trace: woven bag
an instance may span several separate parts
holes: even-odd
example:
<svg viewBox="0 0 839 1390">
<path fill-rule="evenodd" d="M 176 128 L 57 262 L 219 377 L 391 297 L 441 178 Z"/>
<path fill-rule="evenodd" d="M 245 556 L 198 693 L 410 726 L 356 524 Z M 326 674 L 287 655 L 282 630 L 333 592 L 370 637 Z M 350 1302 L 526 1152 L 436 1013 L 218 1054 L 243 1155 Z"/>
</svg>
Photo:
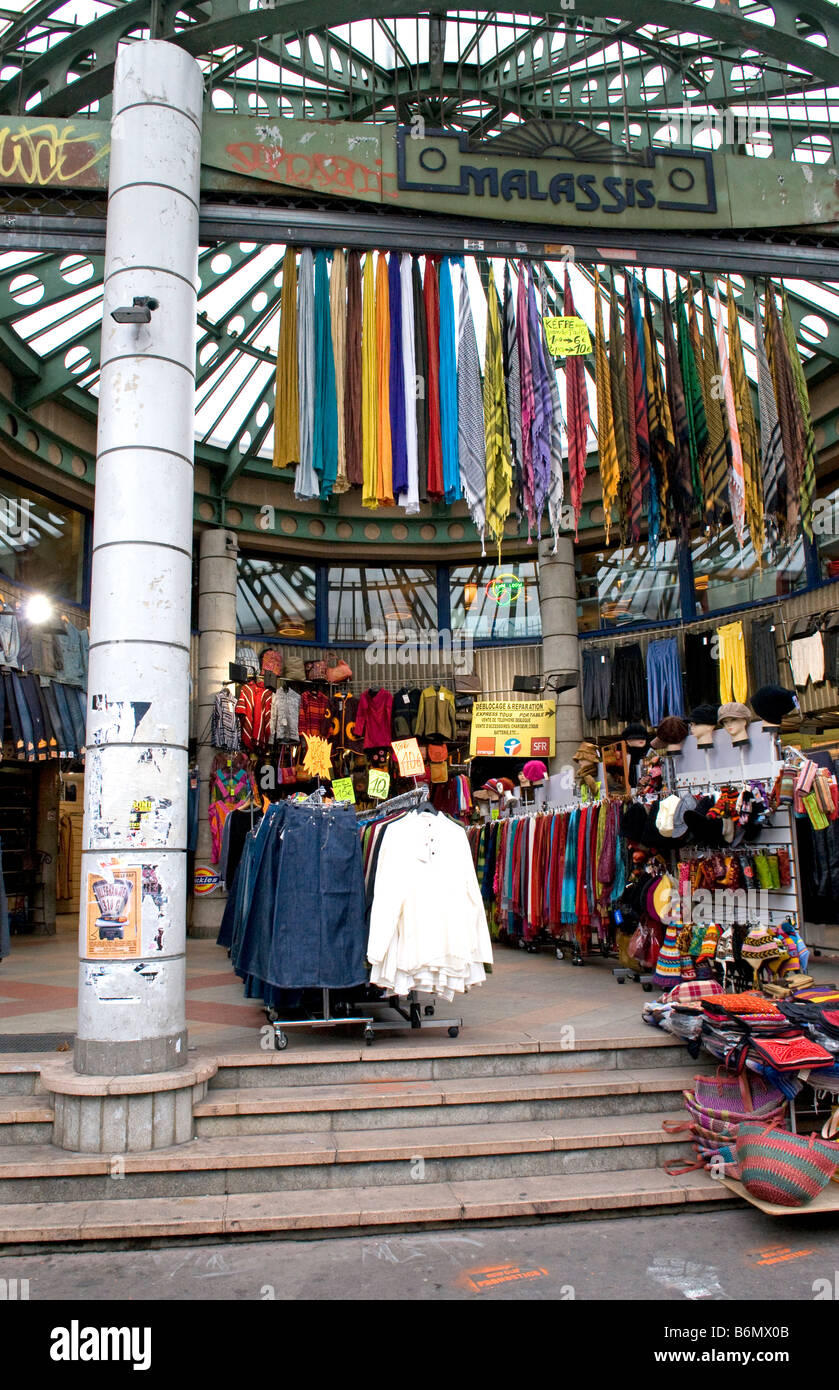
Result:
<svg viewBox="0 0 839 1390">
<path fill-rule="evenodd" d="M 742 1122 L 737 1139 L 737 1161 L 743 1185 L 751 1195 L 761 1200 L 789 1207 L 799 1207 L 807 1204 L 824 1189 L 839 1165 L 839 1145 L 823 1141 L 816 1134 L 801 1136 L 776 1127 L 747 1122 Z"/>
<path fill-rule="evenodd" d="M 769 1105 L 780 1104 L 784 1099 L 783 1093 L 759 1074 L 742 1072 L 738 1077 L 718 1071 L 715 1077 L 697 1075 L 694 1079 L 694 1094 L 697 1104 L 711 1112 L 738 1113 L 745 1117 L 762 1111 Z"/>
</svg>

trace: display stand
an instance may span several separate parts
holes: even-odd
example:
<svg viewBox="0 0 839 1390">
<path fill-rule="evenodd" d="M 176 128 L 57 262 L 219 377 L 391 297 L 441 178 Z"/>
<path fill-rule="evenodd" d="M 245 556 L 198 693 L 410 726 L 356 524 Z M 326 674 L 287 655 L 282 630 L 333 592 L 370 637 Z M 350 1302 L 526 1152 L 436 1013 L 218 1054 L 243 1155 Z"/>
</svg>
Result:
<svg viewBox="0 0 839 1390">
<path fill-rule="evenodd" d="M 266 1010 L 274 1031 L 274 1045 L 276 1050 L 284 1050 L 288 1044 L 287 1031 L 293 1029 L 312 1029 L 324 1027 L 334 1027 L 340 1025 L 363 1025 L 365 1040 L 368 1046 L 372 1044 L 374 1037 L 374 1021 L 372 1015 L 352 1014 L 341 1016 L 333 1016 L 330 1011 L 329 998 L 329 989 L 325 988 L 322 990 L 323 1002 L 323 1016 L 318 1018 L 299 1020 L 283 1020 L 271 1017 L 273 1010 Z"/>
</svg>

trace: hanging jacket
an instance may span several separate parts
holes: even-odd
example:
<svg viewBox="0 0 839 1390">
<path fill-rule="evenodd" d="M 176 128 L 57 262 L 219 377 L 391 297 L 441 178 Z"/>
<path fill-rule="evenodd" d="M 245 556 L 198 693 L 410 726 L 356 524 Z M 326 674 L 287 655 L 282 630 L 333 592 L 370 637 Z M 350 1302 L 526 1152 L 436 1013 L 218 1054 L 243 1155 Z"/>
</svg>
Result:
<svg viewBox="0 0 839 1390">
<path fill-rule="evenodd" d="M 392 724 L 394 737 L 400 739 L 409 737 L 414 734 L 417 716 L 419 711 L 421 692 L 416 688 L 401 687 L 396 693 L 393 698 Z"/>
<path fill-rule="evenodd" d="M 418 736 L 439 736 L 449 741 L 454 741 L 456 737 L 456 725 L 454 693 L 443 686 L 438 690 L 431 686 L 423 690 L 420 698 L 419 709 L 414 732 Z"/>
<path fill-rule="evenodd" d="M 242 746 L 249 752 L 262 749 L 267 745 L 270 735 L 270 719 L 272 692 L 262 684 L 255 681 L 250 681 L 241 687 L 235 710 L 240 722 Z"/>
<path fill-rule="evenodd" d="M 276 742 L 298 742 L 300 737 L 299 731 L 300 693 L 289 687 L 278 687 L 272 697 L 269 726 L 270 740 Z"/>
<path fill-rule="evenodd" d="M 387 747 L 391 743 L 392 696 L 386 689 L 368 689 L 361 695 L 356 722 L 356 737 L 363 739 L 364 748 Z"/>
<path fill-rule="evenodd" d="M 217 693 L 214 699 L 213 710 L 211 718 L 210 741 L 215 748 L 224 751 L 237 752 L 240 748 L 239 730 L 236 718 L 236 704 L 231 693 L 225 688 Z"/>
</svg>

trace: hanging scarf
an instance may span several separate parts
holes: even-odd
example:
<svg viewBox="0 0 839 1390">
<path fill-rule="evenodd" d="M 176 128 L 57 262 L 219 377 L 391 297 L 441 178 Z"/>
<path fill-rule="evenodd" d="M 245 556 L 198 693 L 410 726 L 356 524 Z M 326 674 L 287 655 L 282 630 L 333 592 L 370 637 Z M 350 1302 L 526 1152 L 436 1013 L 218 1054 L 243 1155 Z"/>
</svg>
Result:
<svg viewBox="0 0 839 1390">
<path fill-rule="evenodd" d="M 444 499 L 449 504 L 461 498 L 458 459 L 458 413 L 455 340 L 456 331 L 453 290 L 451 275 L 453 259 L 445 256 L 441 261 L 439 279 L 440 302 L 440 404 Z M 456 261 L 462 267 L 462 257 Z"/>
<path fill-rule="evenodd" d="M 800 356 L 786 291 L 782 286 L 782 328 L 793 381 L 799 405 L 801 425 L 804 442 L 803 467 L 799 491 L 801 522 L 807 538 L 812 539 L 813 532 L 812 517 L 812 505 L 815 492 L 815 444 L 809 398 L 803 364 Z"/>
<path fill-rule="evenodd" d="M 760 447 L 746 370 L 739 324 L 739 316 L 728 276 L 726 282 L 730 370 L 738 423 L 743 467 L 746 520 L 759 567 L 762 568 L 765 545 L 765 530 L 760 475 Z"/>
<path fill-rule="evenodd" d="M 299 462 L 295 470 L 294 496 L 302 501 L 319 497 L 319 480 L 313 467 L 315 422 L 315 346 L 314 297 L 314 260 L 311 248 L 301 250 L 298 287 L 298 328 L 297 332 L 299 405 Z"/>
<path fill-rule="evenodd" d="M 300 449 L 297 338 L 297 280 L 296 251 L 288 246 L 283 256 L 280 327 L 277 352 L 275 389 L 273 466 L 279 468 L 298 462 Z"/>
<path fill-rule="evenodd" d="M 503 361 L 498 293 L 495 287 L 494 272 L 490 267 L 488 291 L 484 387 L 484 405 L 487 479 L 486 486 L 486 513 L 487 529 L 497 544 L 499 564 L 505 523 L 509 514 L 512 477 L 511 452 L 505 385 L 503 375 Z"/>
<path fill-rule="evenodd" d="M 575 536 L 577 540 L 586 469 L 589 408 L 584 366 L 581 356 L 568 356 L 565 361 L 566 389 L 566 411 L 568 434 L 568 461 L 571 505 L 574 518 Z M 564 278 L 564 316 L 577 317 L 566 264 Z"/>
<path fill-rule="evenodd" d="M 783 445 L 775 395 L 766 350 L 764 332 L 756 286 L 753 286 L 752 310 L 757 368 L 761 459 L 761 479 L 767 536 L 771 551 L 774 552 L 782 528 L 785 509 L 786 463 L 783 453 Z"/>
<path fill-rule="evenodd" d="M 528 333 L 534 390 L 534 413 L 532 429 L 532 467 L 534 487 L 533 500 L 537 537 L 541 539 L 541 522 L 548 496 L 551 478 L 551 432 L 553 413 L 547 365 L 544 350 L 543 317 L 538 308 L 532 263 L 528 269 L 527 303 L 528 309 Z"/>
<path fill-rule="evenodd" d="M 405 386 L 404 379 L 402 319 L 402 292 L 400 258 L 398 253 L 391 251 L 388 269 L 390 321 L 390 403 L 393 497 L 397 498 L 408 490 L 408 474 Z"/>
<path fill-rule="evenodd" d="M 321 248 L 315 256 L 315 315 L 314 328 L 315 350 L 315 400 L 318 406 L 314 412 L 313 468 L 320 481 L 320 496 L 326 499 L 331 495 L 337 475 L 338 453 L 338 424 L 336 378 L 333 350 L 330 308 L 330 290 L 327 264 L 332 254 Z"/>
<path fill-rule="evenodd" d="M 414 312 L 416 391 L 415 411 L 417 426 L 418 494 L 420 502 L 428 500 L 428 449 L 429 427 L 428 392 L 428 347 L 424 292 L 418 259 L 415 255 L 412 259 L 412 283 Z"/>
<path fill-rule="evenodd" d="M 410 254 L 404 253 L 401 258 L 400 271 L 402 354 L 407 478 L 407 486 L 401 500 L 406 515 L 417 515 L 419 511 L 418 432 L 416 389 L 417 377 L 415 350 L 416 346 L 416 329 L 414 320 L 413 263 Z"/>
<path fill-rule="evenodd" d="M 649 478 L 649 429 L 646 408 L 646 394 L 640 345 L 638 338 L 633 303 L 631 276 L 625 276 L 624 311 L 624 330 L 626 349 L 626 392 L 628 427 L 628 442 L 631 486 L 630 507 L 630 537 L 634 545 L 640 542 L 644 490 Z"/>
<path fill-rule="evenodd" d="M 458 460 L 461 486 L 471 517 L 480 537 L 483 556 L 486 519 L 487 449 L 480 362 L 465 269 L 460 278 L 458 324 L 457 361 Z"/>
<path fill-rule="evenodd" d="M 376 293 L 375 298 L 376 316 L 377 394 L 377 470 L 376 491 L 378 506 L 393 506 L 391 421 L 390 406 L 390 317 L 388 269 L 385 253 L 379 252 L 376 270 Z"/>
<path fill-rule="evenodd" d="M 360 252 L 352 250 L 348 252 L 347 269 L 347 303 L 345 389 L 345 444 L 347 479 L 350 486 L 361 486 L 363 482 L 362 447 L 363 425 L 362 384 L 362 288 Z"/>
<path fill-rule="evenodd" d="M 612 517 L 612 508 L 618 496 L 619 468 L 615 426 L 612 406 L 611 385 L 603 322 L 602 295 L 599 272 L 595 267 L 595 344 L 598 447 L 606 542 L 609 546 Z"/>
<path fill-rule="evenodd" d="M 679 363 L 684 394 L 688 433 L 688 444 L 693 492 L 699 507 L 700 517 L 704 515 L 705 505 L 705 481 L 709 460 L 709 436 L 700 376 L 688 321 L 681 283 L 677 283 L 676 312 Z"/>
<path fill-rule="evenodd" d="M 772 282 L 767 281 L 766 306 L 768 332 L 767 339 L 767 353 L 773 378 L 785 459 L 787 464 L 786 515 L 786 536 L 791 539 L 797 534 L 800 519 L 801 493 L 806 445 L 798 397 L 777 308 Z"/>
<path fill-rule="evenodd" d="M 520 371 L 521 423 L 522 448 L 521 463 L 521 498 L 528 520 L 528 531 L 532 531 L 535 517 L 534 510 L 533 444 L 532 432 L 535 409 L 535 398 L 528 325 L 526 275 L 524 267 L 520 262 L 518 270 L 516 329 Z"/>
<path fill-rule="evenodd" d="M 577 850 L 580 810 L 575 808 L 569 815 L 562 876 L 561 903 L 560 918 L 563 925 L 574 924 L 576 917 L 578 855 Z"/>
<path fill-rule="evenodd" d="M 734 524 L 739 546 L 743 547 L 745 528 L 745 488 L 743 460 L 733 386 L 718 286 L 715 281 L 714 293 L 716 309 L 716 324 L 718 351 L 731 450 L 731 466 L 729 474 L 729 490 Z"/>
<path fill-rule="evenodd" d="M 649 428 L 650 460 L 650 478 L 648 508 L 648 538 L 651 560 L 655 560 L 662 523 L 668 532 L 667 517 L 670 473 L 674 448 L 674 442 L 669 407 L 664 389 L 657 343 L 652 322 L 650 302 L 645 286 L 645 303 L 642 321 L 639 327 L 639 338 L 643 343 L 645 382 Z"/>
<path fill-rule="evenodd" d="M 520 366 L 515 307 L 511 281 L 510 262 L 505 259 L 503 289 L 503 356 L 512 456 L 514 494 L 520 494 L 522 487 L 522 412 Z"/>
<path fill-rule="evenodd" d="M 557 553 L 559 533 L 562 519 L 562 506 L 564 494 L 562 443 L 564 424 L 555 364 L 548 345 L 544 317 L 541 324 L 544 358 L 551 404 L 551 472 L 548 493 L 548 517 L 553 536 L 553 554 Z M 548 309 L 548 300 L 544 266 L 540 270 L 543 309 Z"/>
<path fill-rule="evenodd" d="M 428 433 L 428 496 L 431 501 L 442 501 L 444 494 L 440 392 L 440 351 L 439 290 L 437 264 L 435 258 L 428 256 L 426 260 L 423 290 L 426 316 L 427 353 Z"/>
<path fill-rule="evenodd" d="M 363 318 L 362 341 L 362 452 L 363 482 L 362 505 L 369 508 L 377 508 L 378 462 L 378 374 L 376 300 L 376 290 L 373 252 L 369 251 L 365 258 L 363 273 L 362 312 Z"/>
<path fill-rule="evenodd" d="M 614 273 L 611 279 L 610 303 L 609 356 L 610 388 L 618 467 L 618 511 L 621 545 L 626 545 L 627 527 L 631 509 L 631 472 L 629 434 L 629 420 L 627 412 L 626 353 L 619 310 Z"/>
<path fill-rule="evenodd" d="M 336 494 L 346 492 L 349 486 L 346 461 L 346 423 L 345 419 L 346 399 L 345 383 L 346 367 L 347 286 L 346 273 L 346 257 L 343 250 L 335 250 L 333 257 L 329 288 L 331 329 L 337 410 L 337 472 L 332 491 Z"/>
<path fill-rule="evenodd" d="M 670 305 L 665 284 L 662 299 L 662 334 L 664 346 L 667 386 L 667 396 L 672 424 L 674 444 L 670 489 L 675 520 L 682 543 L 689 546 L 694 504 L 688 418 L 684 388 Z"/>
<path fill-rule="evenodd" d="M 703 326 L 702 349 L 702 388 L 708 426 L 710 455 L 705 487 L 705 506 L 706 522 L 716 530 L 722 525 L 729 510 L 733 509 L 728 479 L 731 450 L 722 384 L 722 376 L 707 285 L 703 274 L 702 282 Z"/>
</svg>

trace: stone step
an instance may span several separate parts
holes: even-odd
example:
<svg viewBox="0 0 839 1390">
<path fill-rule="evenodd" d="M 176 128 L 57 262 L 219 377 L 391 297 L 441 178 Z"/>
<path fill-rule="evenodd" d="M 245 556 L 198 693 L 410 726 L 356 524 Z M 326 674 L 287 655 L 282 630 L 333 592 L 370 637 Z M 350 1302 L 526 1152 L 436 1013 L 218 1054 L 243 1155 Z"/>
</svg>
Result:
<svg viewBox="0 0 839 1390">
<path fill-rule="evenodd" d="M 56 1053 L 28 1053 L 22 1054 L 0 1053 L 0 1096 L 30 1094 L 38 1093 L 39 1087 L 40 1066 L 45 1060 L 55 1061 Z"/>
<path fill-rule="evenodd" d="M 229 1054 L 218 1056 L 218 1071 L 209 1084 L 211 1090 L 261 1088 L 267 1085 L 298 1086 L 340 1085 L 358 1082 L 360 1071 L 368 1081 L 441 1080 L 458 1078 L 516 1076 L 525 1071 L 653 1069 L 684 1061 L 684 1044 L 667 1034 L 651 1030 L 648 1036 L 621 1038 L 576 1038 L 572 1033 L 549 1041 L 487 1042 L 451 1041 L 391 1043 L 377 1042 L 371 1047 L 350 1045 L 339 1048 L 320 1047 L 300 1053 L 301 1039 L 290 1032 L 289 1048 L 281 1052 L 271 1050 Z"/>
<path fill-rule="evenodd" d="M 487 1078 L 471 1077 L 441 1081 L 400 1079 L 360 1081 L 344 1086 L 316 1085 L 304 1090 L 297 1086 L 222 1088 L 212 1090 L 195 1106 L 196 1133 L 203 1137 L 237 1134 L 275 1134 L 421 1126 L 541 1121 L 589 1116 L 613 1116 L 682 1108 L 682 1091 L 692 1086 L 696 1065 L 628 1070 L 554 1071 Z"/>
<path fill-rule="evenodd" d="M 22 1093 L 0 1095 L 0 1149 L 23 1144 L 46 1144 L 51 1141 L 53 1130 L 53 1110 L 46 1097 Z"/>
<path fill-rule="evenodd" d="M 671 1178 L 660 1167 L 627 1171 L 431 1183 L 415 1182 L 402 1185 L 178 1197 L 155 1197 L 139 1204 L 112 1199 L 54 1203 L 27 1203 L 4 1206 L 0 1232 L 0 1245 L 15 1248 L 69 1242 L 135 1241 L 205 1237 L 243 1237 L 250 1233 L 271 1233 L 276 1237 L 298 1237 L 303 1233 L 321 1236 L 417 1226 L 459 1226 L 473 1222 L 597 1218 L 630 1210 L 635 1214 L 671 1211 L 732 1200 L 729 1191 L 702 1171 Z"/>
<path fill-rule="evenodd" d="M 0 1205 L 56 1201 L 119 1199 L 138 1201 L 164 1196 L 190 1196 L 380 1185 L 532 1176 L 655 1167 L 676 1156 L 693 1156 L 685 1137 L 668 1135 L 662 1128 L 663 1120 L 684 1119 L 684 1111 L 658 1112 L 645 1116 L 580 1118 L 537 1123 L 442 1125 L 426 1127 L 347 1131 L 314 1135 L 308 1133 L 204 1139 L 147 1153 L 115 1156 L 71 1153 L 49 1146 L 20 1146 L 0 1156 Z"/>
</svg>

